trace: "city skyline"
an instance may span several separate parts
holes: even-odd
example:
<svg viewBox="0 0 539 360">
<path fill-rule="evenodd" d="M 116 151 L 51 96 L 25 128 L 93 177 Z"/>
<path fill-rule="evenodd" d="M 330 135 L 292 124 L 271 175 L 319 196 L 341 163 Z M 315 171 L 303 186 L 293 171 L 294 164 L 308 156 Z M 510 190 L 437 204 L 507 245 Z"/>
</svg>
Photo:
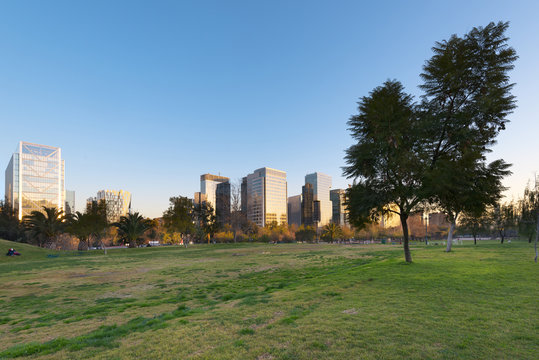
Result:
<svg viewBox="0 0 539 360">
<path fill-rule="evenodd" d="M 304 175 L 318 170 L 332 176 L 333 187 L 345 189 L 352 179 L 342 178 L 344 150 L 352 144 L 346 121 L 357 112 L 357 100 L 389 78 L 402 81 L 406 91 L 417 96 L 421 69 L 434 43 L 493 21 L 509 21 L 509 42 L 520 56 L 511 75 L 518 106 L 489 158 L 503 158 L 512 165 L 513 174 L 504 181 L 509 199 L 518 197 L 539 167 L 533 155 L 539 151 L 534 135 L 539 131 L 537 95 L 539 72 L 535 62 L 539 51 L 528 36 L 539 31 L 535 15 L 539 9 L 538 2 L 526 1 L 509 4 L 501 1 L 436 3 L 425 2 L 393 3 L 391 12 L 385 4 L 287 2 L 222 4 L 218 2 L 199 4 L 124 2 L 83 4 L 55 2 L 25 4 L 7 1 L 0 4 L 0 42 L 4 50 L 0 66 L 4 86 L 0 90 L 0 116 L 3 132 L 12 138 L 0 142 L 4 170 L 17 140 L 60 147 L 66 163 L 66 187 L 77 192 L 78 205 L 101 188 L 128 188 L 134 195 L 133 209 L 151 217 L 161 216 L 171 196 L 191 196 L 199 187 L 198 174 L 224 174 L 234 182 L 262 165 L 287 171 L 288 196 L 300 194 Z"/>
</svg>

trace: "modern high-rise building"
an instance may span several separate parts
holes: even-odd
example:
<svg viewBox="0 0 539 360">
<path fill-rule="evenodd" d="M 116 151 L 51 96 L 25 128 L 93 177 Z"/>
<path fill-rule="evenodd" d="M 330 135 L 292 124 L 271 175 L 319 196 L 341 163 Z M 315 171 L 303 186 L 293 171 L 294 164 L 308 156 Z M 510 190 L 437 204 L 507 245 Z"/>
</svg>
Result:
<svg viewBox="0 0 539 360">
<path fill-rule="evenodd" d="M 318 201 L 320 203 L 316 206 L 320 209 L 313 214 L 318 220 L 318 226 L 324 226 L 331 222 L 333 212 L 332 203 L 330 199 L 330 190 L 332 181 L 330 176 L 319 172 L 314 172 L 316 173 L 309 174 L 305 176 L 305 183 L 313 185 L 313 191 L 314 201 Z"/>
<path fill-rule="evenodd" d="M 302 225 L 301 224 L 302 206 L 302 195 L 298 195 L 294 196 L 288 197 L 288 224 L 294 224 L 298 226 Z"/>
<path fill-rule="evenodd" d="M 340 225 L 348 225 L 347 210 L 345 204 L 345 190 L 341 189 L 335 189 L 330 191 L 330 198 L 332 202 L 333 209 L 333 213 L 332 220 L 335 224 Z"/>
<path fill-rule="evenodd" d="M 301 224 L 308 226 L 314 226 L 315 222 L 314 211 L 314 196 L 313 185 L 307 182 L 302 188 L 301 213 Z"/>
<path fill-rule="evenodd" d="M 66 190 L 65 193 L 65 213 L 68 214 L 74 214 L 76 210 L 75 209 L 75 191 Z"/>
<path fill-rule="evenodd" d="M 243 177 L 242 179 L 240 191 L 241 191 L 241 212 L 245 217 L 247 214 L 247 177 Z"/>
<path fill-rule="evenodd" d="M 217 222 L 222 225 L 230 223 L 231 205 L 231 186 L 230 182 L 226 181 L 217 184 L 216 191 L 216 203 L 215 208 L 216 218 Z"/>
<path fill-rule="evenodd" d="M 247 209 L 247 218 L 261 227 L 275 222 L 279 224 L 287 224 L 287 189 L 286 172 L 265 167 L 256 170 L 251 174 L 246 177 Z"/>
<path fill-rule="evenodd" d="M 127 191 L 121 190 L 118 191 L 114 190 L 102 190 L 97 192 L 97 197 L 88 199 L 88 201 L 105 201 L 107 205 L 107 220 L 110 222 L 116 222 L 120 220 L 120 217 L 125 216 L 130 213 L 131 209 L 131 193 Z"/>
<path fill-rule="evenodd" d="M 200 176 L 200 193 L 205 195 L 207 203 L 212 206 L 215 212 L 217 206 L 217 186 L 222 183 L 229 183 L 229 178 L 221 176 L 209 174 L 204 174 Z M 228 194 L 228 198 L 230 201 L 230 186 L 228 186 L 229 191 Z"/>
<path fill-rule="evenodd" d="M 18 213 L 19 220 L 24 216 L 29 215 L 33 210 L 43 211 L 43 207 L 54 207 L 63 210 L 65 205 L 64 192 L 64 182 L 65 164 L 61 157 L 61 148 L 35 144 L 21 141 L 18 145 L 16 150 L 13 154 L 5 172 L 5 193 L 6 199 Z"/>
</svg>

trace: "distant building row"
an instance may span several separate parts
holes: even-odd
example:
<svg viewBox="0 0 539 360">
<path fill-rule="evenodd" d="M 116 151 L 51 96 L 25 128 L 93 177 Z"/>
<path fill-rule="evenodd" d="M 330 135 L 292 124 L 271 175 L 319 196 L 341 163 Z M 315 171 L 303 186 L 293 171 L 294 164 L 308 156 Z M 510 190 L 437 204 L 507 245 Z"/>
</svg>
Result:
<svg viewBox="0 0 539 360">
<path fill-rule="evenodd" d="M 347 218 L 344 202 L 344 190 L 339 189 L 331 190 L 331 177 L 318 172 L 306 175 L 301 195 L 287 197 L 287 187 L 286 172 L 265 167 L 256 170 L 252 173 L 242 178 L 240 194 L 241 211 L 247 219 L 255 223 L 259 226 L 264 226 L 272 223 L 305 225 L 320 227 L 332 222 L 342 225 L 347 224 Z M 229 222 L 231 210 L 231 187 L 229 178 L 210 174 L 203 174 L 200 179 L 200 192 L 194 193 L 194 204 L 208 203 L 215 210 L 217 221 L 224 223 Z"/>
</svg>

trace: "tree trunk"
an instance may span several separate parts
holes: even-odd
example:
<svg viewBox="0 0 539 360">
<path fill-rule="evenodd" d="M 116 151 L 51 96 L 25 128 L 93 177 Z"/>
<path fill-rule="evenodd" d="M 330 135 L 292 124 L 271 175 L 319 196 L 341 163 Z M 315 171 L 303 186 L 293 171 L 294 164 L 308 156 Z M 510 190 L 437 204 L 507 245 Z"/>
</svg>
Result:
<svg viewBox="0 0 539 360">
<path fill-rule="evenodd" d="M 498 233 L 500 233 L 501 240 L 501 244 L 505 243 L 504 242 L 504 238 L 505 232 L 506 231 L 502 230 Z"/>
<path fill-rule="evenodd" d="M 76 250 L 81 251 L 85 251 L 89 250 L 89 247 L 87 241 L 83 239 L 79 239 L 78 249 Z"/>
<path fill-rule="evenodd" d="M 105 245 L 102 239 L 100 239 L 100 244 L 102 248 L 104 251 L 104 255 L 107 255 L 107 250 Z"/>
<path fill-rule="evenodd" d="M 455 227 L 455 221 L 451 221 L 450 226 L 450 228 L 448 234 L 447 243 L 446 252 L 450 252 L 452 247 L 453 238 L 453 234 Z"/>
<path fill-rule="evenodd" d="M 405 214 L 401 214 L 400 216 L 401 224 L 403 232 L 404 243 L 403 247 L 404 249 L 405 261 L 411 264 L 412 260 L 412 259 L 409 246 L 409 238 L 407 220 L 408 216 Z"/>
</svg>

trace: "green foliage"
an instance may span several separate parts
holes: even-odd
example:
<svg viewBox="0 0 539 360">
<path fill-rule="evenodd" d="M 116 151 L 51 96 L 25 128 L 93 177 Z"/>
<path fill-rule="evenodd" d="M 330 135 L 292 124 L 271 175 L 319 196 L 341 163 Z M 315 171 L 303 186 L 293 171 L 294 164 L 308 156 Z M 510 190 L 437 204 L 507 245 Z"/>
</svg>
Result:
<svg viewBox="0 0 539 360">
<path fill-rule="evenodd" d="M 461 212 L 479 214 L 498 201 L 504 188 L 501 184 L 502 178 L 508 174 L 509 165 L 500 159 L 486 164 L 486 155 L 498 134 L 508 121 L 507 117 L 516 106 L 508 74 L 517 58 L 515 51 L 507 45 L 506 30 L 509 24 L 500 22 L 473 29 L 462 38 L 454 35 L 447 41 L 437 42 L 433 49 L 434 55 L 426 62 L 421 75 L 424 94 L 419 105 L 412 104 L 412 97 L 404 92 L 401 84 L 396 81 L 386 81 L 383 86 L 375 88 L 368 96 L 360 99 L 358 115 L 352 116 L 348 122 L 352 136 L 358 142 L 346 150 L 344 174 L 356 181 L 347 193 L 350 222 L 360 230 L 368 221 L 377 221 L 381 214 L 393 212 L 400 216 L 404 239 L 405 261 L 412 262 L 408 247 L 408 230 L 406 222 L 410 214 L 426 203 L 444 209 L 453 225 Z"/>
<path fill-rule="evenodd" d="M 193 208 L 193 219 L 195 222 L 197 230 L 197 237 L 201 242 L 205 239 L 209 240 L 213 238 L 215 234 L 219 229 L 219 224 L 216 220 L 215 212 L 212 206 L 208 202 L 204 202 L 200 204 L 195 204 Z"/>
<path fill-rule="evenodd" d="M 194 227 L 192 219 L 193 205 L 192 200 L 186 197 L 179 196 L 169 198 L 170 203 L 169 207 L 163 214 L 163 220 L 165 229 L 170 233 L 190 234 L 194 231 Z"/>
<path fill-rule="evenodd" d="M 380 214 L 395 213 L 400 216 L 404 235 L 404 248 L 406 260 L 412 262 L 408 246 L 408 231 L 405 223 L 409 215 L 418 205 L 422 199 L 422 181 L 425 173 L 424 150 L 420 135 L 422 123 L 415 114 L 411 96 L 403 92 L 403 86 L 398 81 L 386 81 L 383 86 L 377 87 L 366 97 L 361 98 L 359 105 L 359 114 L 351 117 L 348 123 L 352 136 L 358 142 L 346 150 L 346 161 L 348 166 L 344 167 L 344 175 L 360 180 L 346 191 L 350 222 L 358 228 L 362 228 L 369 220 L 376 221 Z"/>
<path fill-rule="evenodd" d="M 149 219 L 142 217 L 137 211 L 133 214 L 129 214 L 121 217 L 119 222 L 113 224 L 118 230 L 119 235 L 121 240 L 129 243 L 129 247 L 135 247 L 141 243 L 142 237 L 148 230 L 152 229 L 155 225 L 153 221 Z"/>
<path fill-rule="evenodd" d="M 491 218 L 491 221 L 495 228 L 498 236 L 500 236 L 501 241 L 502 245 L 509 230 L 515 230 L 517 218 L 516 217 L 516 209 L 514 203 L 510 202 L 511 203 L 498 203 L 492 210 L 490 214 Z"/>
<path fill-rule="evenodd" d="M 518 219 L 518 231 L 520 235 L 526 237 L 531 244 L 532 238 L 536 235 L 537 225 L 537 221 L 539 213 L 539 190 L 536 184 L 533 188 L 528 184 L 524 192 L 523 198 L 519 201 L 519 209 L 520 215 Z"/>
<path fill-rule="evenodd" d="M 67 227 L 66 231 L 75 236 L 79 239 L 79 250 L 87 250 L 91 245 L 92 240 L 97 240 L 101 238 L 109 225 L 107 219 L 107 205 L 105 200 L 97 202 L 93 201 L 88 203 L 84 213 L 77 212 L 68 218 Z"/>
<path fill-rule="evenodd" d="M 316 238 L 316 232 L 314 228 L 310 226 L 307 226 L 301 225 L 297 231 L 296 230 L 295 235 L 296 241 L 303 242 L 314 242 Z"/>
<path fill-rule="evenodd" d="M 325 240 L 333 242 L 337 239 L 342 237 L 343 236 L 343 232 L 340 226 L 334 223 L 330 223 L 326 225 L 325 225 L 322 230 L 322 238 Z"/>
<path fill-rule="evenodd" d="M 43 247 L 51 243 L 54 239 L 57 236 L 64 232 L 66 226 L 65 222 L 66 218 L 62 210 L 59 210 L 54 207 L 43 207 L 43 212 L 34 210 L 31 214 L 23 217 L 23 222 L 24 226 L 30 235 L 30 238 L 36 242 L 38 246 Z"/>
<path fill-rule="evenodd" d="M 6 201 L 0 201 L 0 237 L 8 240 L 17 241 L 24 241 L 24 230 L 19 221 L 17 211 L 14 210 L 11 204 Z"/>
</svg>

